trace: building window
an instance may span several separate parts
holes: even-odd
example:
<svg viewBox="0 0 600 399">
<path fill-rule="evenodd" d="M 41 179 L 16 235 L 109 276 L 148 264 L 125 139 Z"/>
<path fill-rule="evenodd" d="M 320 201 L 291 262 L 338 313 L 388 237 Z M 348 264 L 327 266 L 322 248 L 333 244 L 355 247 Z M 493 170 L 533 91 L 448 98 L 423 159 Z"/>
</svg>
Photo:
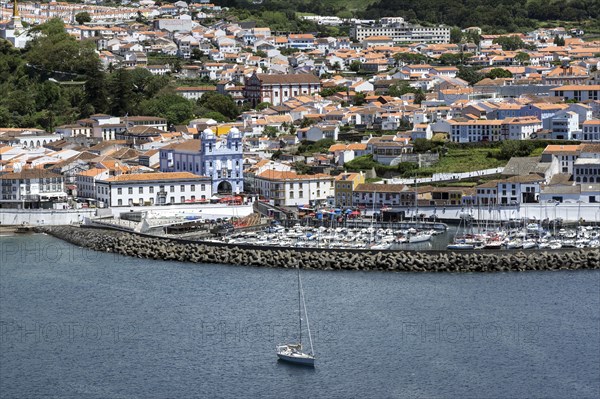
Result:
<svg viewBox="0 0 600 399">
<path fill-rule="evenodd" d="M 175 190 L 175 188 L 172 184 L 170 187 L 170 191 L 172 194 Z M 173 198 L 174 200 L 174 197 L 170 197 Z"/>
<path fill-rule="evenodd" d="M 201 184 L 201 191 L 205 191 L 205 184 Z"/>
<path fill-rule="evenodd" d="M 139 195 L 140 194 L 143 194 L 143 187 L 140 186 L 138 190 Z"/>
<path fill-rule="evenodd" d="M 170 202 L 171 204 L 175 203 L 175 197 L 171 196 L 173 197 L 170 197 Z"/>
<path fill-rule="evenodd" d="M 133 194 L 133 189 L 134 188 L 130 187 L 128 189 L 128 194 Z"/>
<path fill-rule="evenodd" d="M 152 194 L 154 193 L 154 188 L 155 187 L 151 186 L 149 188 L 149 193 Z"/>
<path fill-rule="evenodd" d="M 119 205 L 117 206 L 122 206 L 122 199 L 118 199 L 117 204 Z"/>
<path fill-rule="evenodd" d="M 186 197 L 182 196 L 180 198 L 180 203 L 185 203 L 185 198 Z"/>
<path fill-rule="evenodd" d="M 122 195 L 122 188 L 118 188 L 117 190 L 117 194 L 120 195 Z"/>
<path fill-rule="evenodd" d="M 190 191 L 195 191 L 195 185 L 193 184 L 191 185 L 190 186 Z"/>
</svg>

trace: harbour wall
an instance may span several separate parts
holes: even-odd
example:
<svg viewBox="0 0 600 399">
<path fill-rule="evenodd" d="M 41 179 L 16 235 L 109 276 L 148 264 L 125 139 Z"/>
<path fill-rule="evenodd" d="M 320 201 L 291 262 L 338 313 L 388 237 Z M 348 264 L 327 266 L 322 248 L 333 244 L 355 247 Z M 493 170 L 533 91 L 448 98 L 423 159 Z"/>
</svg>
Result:
<svg viewBox="0 0 600 399">
<path fill-rule="evenodd" d="M 179 239 L 166 238 L 111 230 L 70 226 L 48 226 L 39 228 L 39 230 L 76 245 L 94 250 L 147 259 L 202 263 L 213 263 L 263 267 L 271 267 L 334 270 L 362 270 L 420 272 L 482 272 L 503 271 L 600 269 L 600 249 L 579 249 L 569 250 L 469 252 L 435 251 L 376 251 L 364 250 L 261 247 L 220 243 L 197 242 Z"/>
<path fill-rule="evenodd" d="M 18 209 L 6 208 L 0 210 L 0 225 L 4 226 L 27 225 L 33 226 L 56 225 L 62 225 L 77 224 L 83 222 L 86 217 L 93 217 L 96 213 L 96 209 Z"/>
</svg>

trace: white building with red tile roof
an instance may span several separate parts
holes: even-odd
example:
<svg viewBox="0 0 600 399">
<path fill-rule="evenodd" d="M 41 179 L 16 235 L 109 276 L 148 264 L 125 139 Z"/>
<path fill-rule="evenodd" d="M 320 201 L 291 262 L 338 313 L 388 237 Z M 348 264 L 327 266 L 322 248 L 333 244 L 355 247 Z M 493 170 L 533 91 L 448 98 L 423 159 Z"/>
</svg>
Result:
<svg viewBox="0 0 600 399">
<path fill-rule="evenodd" d="M 177 204 L 181 204 L 208 201 L 212 195 L 211 181 L 209 177 L 199 176 L 189 172 L 160 172 L 154 173 L 124 174 L 96 181 L 96 199 L 107 207 Z"/>
</svg>

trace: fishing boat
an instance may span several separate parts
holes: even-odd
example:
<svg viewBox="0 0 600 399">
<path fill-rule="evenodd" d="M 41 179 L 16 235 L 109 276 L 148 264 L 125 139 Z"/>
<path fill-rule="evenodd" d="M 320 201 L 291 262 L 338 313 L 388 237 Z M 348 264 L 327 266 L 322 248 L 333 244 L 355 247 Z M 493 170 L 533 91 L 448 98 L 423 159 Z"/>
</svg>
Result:
<svg viewBox="0 0 600 399">
<path fill-rule="evenodd" d="M 278 345 L 276 348 L 276 352 L 279 359 L 283 361 L 300 365 L 314 367 L 315 358 L 311 333 L 307 313 L 299 267 L 298 268 L 298 274 L 297 278 L 298 282 L 298 307 L 299 329 L 299 343 Z M 302 343 L 302 313 L 304 313 L 310 346 L 310 352 L 305 352 Z"/>
</svg>

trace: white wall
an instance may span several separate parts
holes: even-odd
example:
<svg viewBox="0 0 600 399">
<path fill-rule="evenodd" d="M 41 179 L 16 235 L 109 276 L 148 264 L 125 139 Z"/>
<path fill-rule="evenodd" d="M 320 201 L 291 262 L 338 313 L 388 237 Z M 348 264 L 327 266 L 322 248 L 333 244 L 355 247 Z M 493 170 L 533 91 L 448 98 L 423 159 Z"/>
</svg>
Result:
<svg viewBox="0 0 600 399">
<path fill-rule="evenodd" d="M 35 226 L 42 225 L 65 225 L 78 223 L 82 222 L 84 217 L 90 217 L 95 215 L 95 209 L 60 210 L 48 209 L 0 209 L 0 225 L 19 225 L 26 224 Z"/>
</svg>

